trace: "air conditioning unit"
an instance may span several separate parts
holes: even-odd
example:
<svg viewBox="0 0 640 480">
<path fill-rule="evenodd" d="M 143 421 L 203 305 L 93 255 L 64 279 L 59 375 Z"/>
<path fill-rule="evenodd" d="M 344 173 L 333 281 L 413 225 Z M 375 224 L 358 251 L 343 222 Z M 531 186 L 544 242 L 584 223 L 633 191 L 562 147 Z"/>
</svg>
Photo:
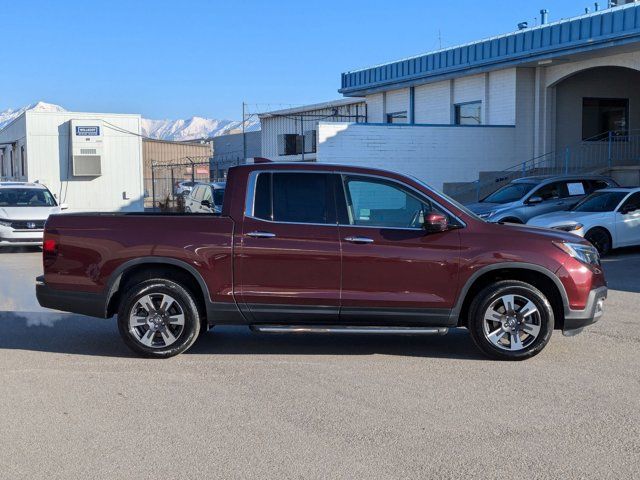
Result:
<svg viewBox="0 0 640 480">
<path fill-rule="evenodd" d="M 70 123 L 72 166 L 72 176 L 94 177 L 102 175 L 101 166 L 102 158 L 104 153 L 103 132 L 102 120 L 71 120 Z"/>
</svg>

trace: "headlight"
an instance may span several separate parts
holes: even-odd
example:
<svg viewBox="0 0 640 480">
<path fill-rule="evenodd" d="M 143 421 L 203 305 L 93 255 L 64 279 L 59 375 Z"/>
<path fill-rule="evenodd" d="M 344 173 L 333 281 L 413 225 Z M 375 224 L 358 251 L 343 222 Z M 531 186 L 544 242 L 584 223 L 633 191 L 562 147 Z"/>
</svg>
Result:
<svg viewBox="0 0 640 480">
<path fill-rule="evenodd" d="M 478 215 L 481 219 L 485 219 L 492 216 L 495 212 L 496 211 L 491 211 L 491 212 L 479 214 Z"/>
<path fill-rule="evenodd" d="M 564 242 L 555 242 L 553 244 L 572 257 L 586 264 L 596 266 L 600 266 L 600 259 L 599 254 L 596 248 L 590 245 L 585 245 L 576 243 Z"/>
<path fill-rule="evenodd" d="M 9 227 L 11 226 L 12 222 L 8 220 L 0 219 L 0 226 L 4 226 Z"/>
<path fill-rule="evenodd" d="M 575 224 L 560 225 L 558 226 L 552 227 L 553 229 L 560 230 L 567 232 L 571 232 L 579 230 L 583 228 L 583 224 L 577 223 Z"/>
</svg>

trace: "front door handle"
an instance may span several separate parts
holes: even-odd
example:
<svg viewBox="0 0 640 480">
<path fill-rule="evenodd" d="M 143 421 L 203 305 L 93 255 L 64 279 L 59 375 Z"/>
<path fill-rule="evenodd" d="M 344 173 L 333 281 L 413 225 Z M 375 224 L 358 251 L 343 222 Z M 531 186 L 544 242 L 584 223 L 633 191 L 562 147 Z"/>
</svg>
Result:
<svg viewBox="0 0 640 480">
<path fill-rule="evenodd" d="M 370 238 L 365 237 L 349 236 L 351 237 L 346 237 L 344 240 L 351 243 L 358 244 L 370 244 L 374 243 L 374 240 Z"/>
<path fill-rule="evenodd" d="M 270 232 L 260 231 L 254 231 L 246 234 L 246 236 L 252 237 L 255 238 L 275 238 L 276 234 Z"/>
</svg>

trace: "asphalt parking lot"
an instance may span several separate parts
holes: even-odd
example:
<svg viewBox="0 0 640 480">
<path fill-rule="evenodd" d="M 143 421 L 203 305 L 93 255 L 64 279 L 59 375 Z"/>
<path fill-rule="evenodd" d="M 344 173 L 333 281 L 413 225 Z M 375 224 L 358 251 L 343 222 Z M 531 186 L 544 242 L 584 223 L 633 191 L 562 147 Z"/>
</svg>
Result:
<svg viewBox="0 0 640 480">
<path fill-rule="evenodd" d="M 400 337 L 259 335 L 242 328 L 219 328 L 207 333 L 187 354 L 165 361 L 134 358 L 120 340 L 115 322 L 47 311 L 38 307 L 33 290 L 34 277 L 41 271 L 39 251 L 4 251 L 0 260 L 0 478 L 89 478 L 94 479 L 135 478 L 452 478 L 640 478 L 640 249 L 617 253 L 604 261 L 611 290 L 604 319 L 577 337 L 565 338 L 556 331 L 547 349 L 534 359 L 519 363 L 493 362 L 479 356 L 465 330 L 454 331 L 444 337 Z"/>
</svg>

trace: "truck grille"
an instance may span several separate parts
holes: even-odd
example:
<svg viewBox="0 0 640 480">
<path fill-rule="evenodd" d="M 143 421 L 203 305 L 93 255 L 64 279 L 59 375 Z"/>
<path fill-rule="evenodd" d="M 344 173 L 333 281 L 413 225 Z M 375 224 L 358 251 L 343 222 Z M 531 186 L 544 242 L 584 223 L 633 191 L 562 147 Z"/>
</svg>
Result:
<svg viewBox="0 0 640 480">
<path fill-rule="evenodd" d="M 44 229 L 45 220 L 21 220 L 17 221 L 13 221 L 10 226 L 15 230 L 24 230 L 29 231 L 40 230 Z"/>
</svg>

